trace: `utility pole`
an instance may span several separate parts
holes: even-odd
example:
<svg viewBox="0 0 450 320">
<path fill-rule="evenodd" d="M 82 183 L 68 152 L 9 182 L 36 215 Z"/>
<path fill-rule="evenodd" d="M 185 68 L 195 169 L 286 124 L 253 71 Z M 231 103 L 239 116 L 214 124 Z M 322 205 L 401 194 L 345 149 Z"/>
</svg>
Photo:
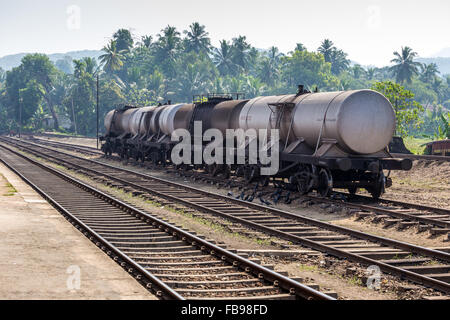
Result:
<svg viewBox="0 0 450 320">
<path fill-rule="evenodd" d="M 19 124 L 20 122 L 19 129 L 19 139 L 21 139 L 22 125 L 22 98 L 20 93 L 20 89 L 19 91 Z"/>
<path fill-rule="evenodd" d="M 96 113 L 96 117 L 97 117 L 96 121 L 97 133 L 97 149 L 99 149 L 99 76 L 97 72 L 97 88 L 96 92 L 97 96 Z"/>
<path fill-rule="evenodd" d="M 72 107 L 73 119 L 74 125 L 75 135 L 77 135 L 77 126 L 75 116 L 74 107 L 73 100 L 73 96 L 72 99 Z"/>
</svg>

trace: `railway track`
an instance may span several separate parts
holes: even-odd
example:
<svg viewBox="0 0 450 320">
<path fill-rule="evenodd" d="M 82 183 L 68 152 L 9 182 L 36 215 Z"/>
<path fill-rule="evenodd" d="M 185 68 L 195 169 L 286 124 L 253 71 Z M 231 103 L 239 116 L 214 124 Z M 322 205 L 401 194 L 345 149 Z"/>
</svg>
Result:
<svg viewBox="0 0 450 320">
<path fill-rule="evenodd" d="M 383 271 L 438 290 L 450 294 L 450 248 L 430 249 L 334 225 L 284 211 L 212 193 L 150 176 L 130 170 L 119 168 L 96 161 L 78 157 L 45 147 L 45 152 L 38 146 L 32 144 L 15 141 L 8 141 L 25 151 L 72 169 L 120 188 L 131 188 L 139 194 L 154 195 L 175 204 L 180 204 L 193 209 L 230 220 L 245 226 L 308 248 L 368 266 L 376 265 Z"/>
<path fill-rule="evenodd" d="M 0 160 L 29 184 L 63 214 L 65 218 L 109 256 L 147 288 L 152 290 L 159 298 L 180 300 L 189 299 L 239 299 L 243 300 L 254 299 L 301 299 L 334 300 L 329 296 L 231 252 L 142 211 L 112 197 L 60 171 L 40 163 L 14 151 L 0 147 Z"/>
<path fill-rule="evenodd" d="M 401 229 L 412 227 L 417 227 L 422 231 L 428 230 L 433 234 L 437 235 L 450 233 L 450 209 L 439 208 L 392 200 L 380 199 L 376 203 L 372 198 L 359 195 L 353 195 L 336 192 L 335 195 L 341 195 L 345 202 L 336 198 L 332 199 L 325 199 L 321 197 L 313 196 L 303 196 L 304 199 L 308 199 L 312 201 L 331 204 L 343 205 L 349 208 L 359 210 L 358 216 L 363 218 L 373 216 L 375 222 L 383 222 L 385 227 L 396 224 Z M 87 147 L 39 139 L 31 139 L 38 143 L 57 148 L 78 152 L 92 156 L 103 155 L 103 153 L 94 148 Z M 205 175 L 201 178 L 213 179 Z"/>
<path fill-rule="evenodd" d="M 27 136 L 28 140 L 44 145 L 56 148 L 58 148 L 74 152 L 78 152 L 85 155 L 92 156 L 101 156 L 105 153 L 97 149 L 92 147 L 73 144 L 53 141 L 37 138 L 33 136 Z"/>
<path fill-rule="evenodd" d="M 448 156 L 444 156 L 424 155 L 404 154 L 400 154 L 394 153 L 391 155 L 396 158 L 401 158 L 406 159 L 417 160 L 436 161 L 441 161 L 448 162 L 450 161 L 450 157 Z"/>
</svg>

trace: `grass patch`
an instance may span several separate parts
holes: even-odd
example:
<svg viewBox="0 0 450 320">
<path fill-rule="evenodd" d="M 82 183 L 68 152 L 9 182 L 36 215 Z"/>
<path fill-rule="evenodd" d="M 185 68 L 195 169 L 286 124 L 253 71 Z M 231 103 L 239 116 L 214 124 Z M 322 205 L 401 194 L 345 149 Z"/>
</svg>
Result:
<svg viewBox="0 0 450 320">
<path fill-rule="evenodd" d="M 363 284 L 360 278 L 356 276 L 352 276 L 349 280 L 348 278 L 348 283 L 352 285 L 362 286 Z"/>
<path fill-rule="evenodd" d="M 311 265 L 305 265 L 303 264 L 299 266 L 299 269 L 302 271 L 316 272 L 320 270 L 319 269 L 317 266 Z"/>
<path fill-rule="evenodd" d="M 404 138 L 404 142 L 407 148 L 414 154 L 420 155 L 424 154 L 425 147 L 424 144 L 434 141 L 432 140 L 427 138 L 423 138 L 407 137 L 408 138 Z"/>
<path fill-rule="evenodd" d="M 3 194 L 3 196 L 12 196 L 16 194 L 17 192 L 17 190 L 13 187 L 15 186 L 11 185 L 8 181 L 5 186 L 7 189 L 6 193 Z"/>
</svg>

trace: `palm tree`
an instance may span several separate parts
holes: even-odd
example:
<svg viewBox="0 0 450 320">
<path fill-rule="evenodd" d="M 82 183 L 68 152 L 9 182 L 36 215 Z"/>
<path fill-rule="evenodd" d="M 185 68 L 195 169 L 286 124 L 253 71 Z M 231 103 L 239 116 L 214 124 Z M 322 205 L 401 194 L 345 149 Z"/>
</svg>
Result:
<svg viewBox="0 0 450 320">
<path fill-rule="evenodd" d="M 359 64 L 355 64 L 351 70 L 355 79 L 359 79 L 360 78 L 364 75 L 366 74 L 366 72 Z"/>
<path fill-rule="evenodd" d="M 232 46 L 225 40 L 220 41 L 220 48 L 214 48 L 213 53 L 213 61 L 221 74 L 222 75 L 234 74 L 237 68 L 233 61 L 232 57 L 233 55 L 232 50 Z"/>
<path fill-rule="evenodd" d="M 337 48 L 332 48 L 330 54 L 331 70 L 333 74 L 338 75 L 343 71 L 349 68 L 350 62 L 347 58 L 347 54 L 344 51 L 336 49 Z"/>
<path fill-rule="evenodd" d="M 85 71 L 86 67 L 86 66 L 83 60 L 75 60 L 77 59 L 73 60 L 74 68 L 74 77 L 78 79 L 80 78 Z"/>
<path fill-rule="evenodd" d="M 436 75 L 440 73 L 436 64 L 435 63 L 431 63 L 429 64 L 425 64 L 421 65 L 422 71 L 421 77 L 424 82 L 431 83 L 436 77 Z"/>
<path fill-rule="evenodd" d="M 186 38 L 185 40 L 186 44 L 186 49 L 189 53 L 190 51 L 199 52 L 203 52 L 207 54 L 210 52 L 210 48 L 211 46 L 210 42 L 210 38 L 208 37 L 209 33 L 205 31 L 205 26 L 201 25 L 197 22 L 195 22 L 189 26 L 190 30 L 185 30 Z"/>
<path fill-rule="evenodd" d="M 281 58 L 283 55 L 284 54 L 280 53 L 278 48 L 273 46 L 269 49 L 268 56 L 272 64 L 277 65 L 280 63 Z"/>
<path fill-rule="evenodd" d="M 117 49 L 117 45 L 116 41 L 112 40 L 111 40 L 109 44 L 107 44 L 102 50 L 106 53 L 99 57 L 100 60 L 103 65 L 103 69 L 108 73 L 111 74 L 115 71 L 116 71 L 120 70 L 123 65 L 123 60 L 124 56 L 123 55 L 124 51 L 118 51 Z"/>
<path fill-rule="evenodd" d="M 165 57 L 169 58 L 174 59 L 176 51 L 179 47 L 181 40 L 180 36 L 180 32 L 177 31 L 175 27 L 169 25 L 164 29 L 163 29 L 161 34 L 158 35 L 158 40 L 157 45 L 159 54 Z"/>
<path fill-rule="evenodd" d="M 293 51 L 306 51 L 306 47 L 301 43 L 297 43 L 296 46 L 295 50 Z"/>
<path fill-rule="evenodd" d="M 249 55 L 249 51 L 251 47 L 246 41 L 246 37 L 244 36 L 239 36 L 238 38 L 234 38 L 233 40 L 232 51 L 232 58 L 234 63 L 238 66 L 244 70 L 247 68 Z"/>
<path fill-rule="evenodd" d="M 394 73 L 396 77 L 397 82 L 402 83 L 406 82 L 411 84 L 412 77 L 418 74 L 418 68 L 422 65 L 418 62 L 415 62 L 414 59 L 417 55 L 411 48 L 406 46 L 401 48 L 401 53 L 397 52 L 398 51 L 394 52 L 395 58 L 390 61 L 396 64 L 390 68 Z"/>
<path fill-rule="evenodd" d="M 366 72 L 367 78 L 368 80 L 372 80 L 375 76 L 376 72 L 376 68 L 368 68 Z"/>
<path fill-rule="evenodd" d="M 134 42 L 130 31 L 126 29 L 119 29 L 115 34 L 114 32 L 113 38 L 116 42 L 117 50 L 119 51 L 130 52 L 133 46 Z"/>
<path fill-rule="evenodd" d="M 85 72 L 92 75 L 96 75 L 98 71 L 98 68 L 96 60 L 90 57 L 85 57 L 81 60 L 84 62 L 85 66 Z"/>
<path fill-rule="evenodd" d="M 335 49 L 334 44 L 331 40 L 327 39 L 326 39 L 320 44 L 322 45 L 318 48 L 318 52 L 322 54 L 324 57 L 326 62 L 331 62 L 332 60 L 332 53 L 334 50 Z"/>
<path fill-rule="evenodd" d="M 261 61 L 258 74 L 260 79 L 270 86 L 273 86 L 276 80 L 278 80 L 280 74 L 279 69 L 275 63 L 269 58 L 265 58 Z"/>
<path fill-rule="evenodd" d="M 141 40 L 144 47 L 149 48 L 151 47 L 153 39 L 152 36 L 145 35 L 147 36 L 142 36 Z"/>
<path fill-rule="evenodd" d="M 443 94 L 443 89 L 444 89 L 442 85 L 443 82 L 444 81 L 435 76 L 432 83 L 431 82 L 431 87 L 436 93 L 438 97 L 439 102 L 441 102 Z"/>
<path fill-rule="evenodd" d="M 179 52 L 181 41 L 180 34 L 175 27 L 169 25 L 164 29 L 163 29 L 161 34 L 158 35 L 158 40 L 155 45 L 156 49 L 156 63 L 159 64 L 164 72 L 164 74 L 170 78 L 174 77 L 176 73 L 176 68 L 175 64 L 178 51 Z"/>
</svg>

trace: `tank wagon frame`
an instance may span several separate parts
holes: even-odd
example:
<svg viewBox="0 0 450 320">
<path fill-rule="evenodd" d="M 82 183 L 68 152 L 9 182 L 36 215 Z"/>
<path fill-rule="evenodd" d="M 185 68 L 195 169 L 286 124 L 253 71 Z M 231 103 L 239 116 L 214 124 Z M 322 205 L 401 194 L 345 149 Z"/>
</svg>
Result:
<svg viewBox="0 0 450 320">
<path fill-rule="evenodd" d="M 203 97 L 192 104 L 171 104 L 155 107 L 128 107 L 112 111 L 105 117 L 106 134 L 102 139 L 102 149 L 106 155 L 118 154 L 123 158 L 133 158 L 138 161 L 149 161 L 156 165 L 164 166 L 170 163 L 172 149 L 179 143 L 171 141 L 171 134 L 177 129 L 186 129 L 191 133 L 192 143 L 196 140 L 194 122 L 202 122 L 203 133 L 212 128 L 220 130 L 225 135 L 226 129 L 278 129 L 280 134 L 279 172 L 272 176 L 261 175 L 262 164 L 248 164 L 250 140 L 246 142 L 246 164 L 178 165 L 179 170 L 195 170 L 202 169 L 213 175 L 223 175 L 226 179 L 233 175 L 244 177 L 249 183 L 254 181 L 266 185 L 271 182 L 305 194 L 316 189 L 322 196 L 328 196 L 333 188 L 344 188 L 355 194 L 359 188 L 364 188 L 371 193 L 374 198 L 379 198 L 392 183 L 389 175 L 391 170 L 411 170 L 412 162 L 408 159 L 394 159 L 388 151 L 387 145 L 392 138 L 395 127 L 395 115 L 388 100 L 380 94 L 370 90 L 324 93 L 312 93 L 299 86 L 298 94 L 267 97 L 259 97 L 249 100 L 234 100 L 231 95 L 209 95 L 207 99 Z M 191 157 L 196 146 L 192 144 Z M 208 143 L 203 142 L 202 148 L 206 148 Z M 224 150 L 224 156 L 231 150 Z M 234 156 L 237 150 L 233 148 Z"/>
</svg>

